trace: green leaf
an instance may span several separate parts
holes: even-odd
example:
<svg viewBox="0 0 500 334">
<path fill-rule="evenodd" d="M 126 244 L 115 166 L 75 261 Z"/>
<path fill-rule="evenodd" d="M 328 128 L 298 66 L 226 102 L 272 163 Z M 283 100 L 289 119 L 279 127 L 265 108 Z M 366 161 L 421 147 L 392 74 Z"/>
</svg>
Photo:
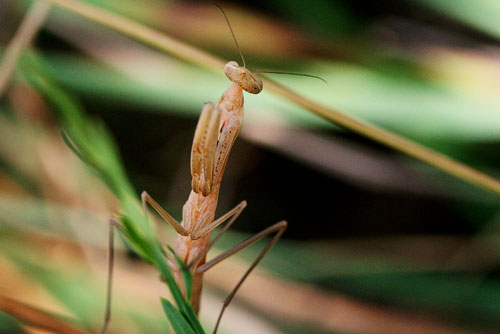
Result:
<svg viewBox="0 0 500 334">
<path fill-rule="evenodd" d="M 191 301 L 192 297 L 192 291 L 193 279 L 192 274 L 187 265 L 179 258 L 175 252 L 171 247 L 167 245 L 167 249 L 172 253 L 175 259 L 181 270 L 181 274 L 183 279 L 185 289 L 186 297 L 188 301 Z"/>
<path fill-rule="evenodd" d="M 31 84 L 46 97 L 57 113 L 64 127 L 68 137 L 64 138 L 72 149 L 81 156 L 86 164 L 90 166 L 105 183 L 120 201 L 122 212 L 120 219 L 124 227 L 123 231 L 129 244 L 142 258 L 151 263 L 159 270 L 170 291 L 185 322 L 197 333 L 205 333 L 191 305 L 185 299 L 167 264 L 166 259 L 159 246 L 151 224 L 144 217 L 141 206 L 136 194 L 127 177 L 113 139 L 102 122 L 91 121 L 87 119 L 84 109 L 79 103 L 54 82 L 46 72 L 43 64 L 36 57 L 26 60 L 27 65 L 24 69 L 23 73 Z M 190 278 L 186 277 L 185 279 L 191 288 Z"/>
<path fill-rule="evenodd" d="M 155 266 L 161 271 L 162 277 L 165 281 L 180 311 L 183 315 L 190 323 L 192 328 L 198 333 L 205 333 L 192 307 L 186 300 L 180 290 L 167 264 L 164 256 L 156 243 L 154 246 L 151 251 L 155 259 Z"/>
<path fill-rule="evenodd" d="M 161 297 L 161 301 L 164 311 L 168 318 L 173 329 L 176 334 L 196 334 L 179 311 L 167 300 Z"/>
<path fill-rule="evenodd" d="M 26 333 L 21 326 L 18 320 L 11 316 L 5 313 L 1 312 L 0 313 L 0 332 L 4 333 L 17 334 L 22 334 Z"/>
<path fill-rule="evenodd" d="M 500 14 L 500 3 L 496 0 L 476 0 L 472 1 L 468 0 L 441 0 L 437 1 L 431 0 L 413 0 L 413 2 L 419 3 L 435 9 L 443 14 L 456 19 L 496 38 L 500 38 L 500 22 L 498 18 Z"/>
</svg>

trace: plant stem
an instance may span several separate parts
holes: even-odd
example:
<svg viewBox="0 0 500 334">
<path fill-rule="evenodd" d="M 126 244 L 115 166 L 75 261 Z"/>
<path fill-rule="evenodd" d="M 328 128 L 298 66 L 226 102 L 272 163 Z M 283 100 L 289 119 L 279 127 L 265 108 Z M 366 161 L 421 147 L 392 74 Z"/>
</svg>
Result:
<svg viewBox="0 0 500 334">
<path fill-rule="evenodd" d="M 356 119 L 332 108 L 316 103 L 277 83 L 262 75 L 265 88 L 271 91 L 331 122 L 370 139 L 413 157 L 482 188 L 500 195 L 500 181 L 477 170 L 426 147 L 408 139 L 381 128 Z M 208 53 L 145 26 L 113 13 L 108 12 L 76 0 L 44 0 L 48 2 L 140 41 L 157 49 L 178 57 L 184 60 L 218 72 L 223 68 L 225 61 Z"/>
</svg>

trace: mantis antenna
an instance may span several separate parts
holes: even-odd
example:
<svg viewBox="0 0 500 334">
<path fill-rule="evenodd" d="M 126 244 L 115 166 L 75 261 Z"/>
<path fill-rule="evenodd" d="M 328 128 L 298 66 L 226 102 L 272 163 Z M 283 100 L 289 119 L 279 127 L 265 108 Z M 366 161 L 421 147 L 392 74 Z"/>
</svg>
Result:
<svg viewBox="0 0 500 334">
<path fill-rule="evenodd" d="M 238 51 L 239 52 L 243 63 L 243 67 L 246 68 L 246 63 L 240 48 L 236 38 L 233 30 L 230 23 L 228 18 L 223 8 L 216 3 L 214 3 L 215 6 L 220 9 L 220 10 L 224 16 L 229 28 Z"/>
<path fill-rule="evenodd" d="M 240 48 L 233 30 L 229 20 L 224 10 L 221 6 L 216 3 L 212 3 L 222 12 L 227 23 L 234 41 L 243 63 L 243 68 L 246 68 L 246 63 L 243 55 Z M 265 71 L 256 71 L 258 72 L 253 72 L 253 74 L 260 74 L 258 73 L 267 74 L 282 74 L 300 76 L 309 77 L 321 80 L 325 83 L 327 83 L 327 81 L 322 78 L 318 76 L 306 74 L 298 73 L 285 72 Z"/>
<path fill-rule="evenodd" d="M 253 74 L 261 74 L 259 73 L 266 74 L 284 74 L 289 75 L 300 76 L 309 77 L 321 80 L 322 81 L 327 84 L 327 81 L 324 79 L 318 76 L 300 73 L 283 72 L 265 71 L 256 71 L 258 72 L 253 72 Z"/>
</svg>

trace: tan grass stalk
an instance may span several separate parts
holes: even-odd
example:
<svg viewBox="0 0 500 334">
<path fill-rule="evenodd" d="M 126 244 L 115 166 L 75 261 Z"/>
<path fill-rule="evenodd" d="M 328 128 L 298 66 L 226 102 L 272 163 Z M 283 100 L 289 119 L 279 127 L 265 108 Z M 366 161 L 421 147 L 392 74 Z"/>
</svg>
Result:
<svg viewBox="0 0 500 334">
<path fill-rule="evenodd" d="M 0 295 L 0 310 L 18 319 L 25 324 L 48 331 L 52 333 L 65 334 L 86 334 L 90 333 L 78 329 L 63 322 L 47 312 L 43 311 L 11 298 Z"/>
<path fill-rule="evenodd" d="M 19 28 L 16 32 L 13 38 L 6 49 L 4 56 L 0 64 L 0 97 L 4 94 L 9 83 L 11 77 L 16 67 L 18 61 L 24 50 L 31 42 L 45 21 L 48 15 L 51 5 L 43 1 L 35 1 L 31 7 L 28 10 Z"/>
<path fill-rule="evenodd" d="M 319 104 L 273 81 L 262 75 L 265 88 L 328 120 L 333 123 L 415 158 L 480 187 L 500 195 L 500 181 L 477 170 L 413 141 L 376 126 L 354 118 L 330 107 Z M 197 48 L 121 16 L 92 6 L 76 0 L 43 0 L 55 5 L 140 41 L 157 49 L 206 68 L 221 73 L 225 61 Z"/>
</svg>

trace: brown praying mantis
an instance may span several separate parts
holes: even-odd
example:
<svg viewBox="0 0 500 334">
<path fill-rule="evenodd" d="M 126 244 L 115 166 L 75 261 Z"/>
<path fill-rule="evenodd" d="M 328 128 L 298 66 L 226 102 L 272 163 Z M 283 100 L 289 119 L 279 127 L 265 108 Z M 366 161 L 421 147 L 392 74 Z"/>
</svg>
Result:
<svg viewBox="0 0 500 334">
<path fill-rule="evenodd" d="M 247 205 L 246 200 L 242 202 L 221 217 L 214 219 L 217 205 L 219 192 L 227 160 L 233 144 L 240 130 L 243 114 L 243 107 L 244 101 L 243 90 L 253 94 L 261 93 L 263 86 L 262 80 L 247 69 L 244 59 L 240 51 L 244 67 L 239 66 L 237 62 L 231 61 L 224 66 L 224 71 L 226 75 L 233 83 L 224 93 L 215 107 L 209 102 L 205 103 L 202 109 L 195 132 L 191 153 L 192 190 L 187 201 L 183 207 L 182 223 L 178 222 L 155 201 L 147 192 L 143 192 L 141 197 L 145 213 L 148 202 L 163 219 L 169 223 L 179 234 L 176 245 L 176 253 L 192 271 L 193 277 L 192 297 L 191 302 L 197 314 L 199 310 L 203 281 L 203 273 L 225 259 L 250 245 L 271 234 L 275 234 L 251 265 L 226 299 L 220 312 L 214 331 L 216 333 L 223 313 L 244 281 L 269 250 L 279 239 L 287 226 L 287 222 L 281 221 L 271 226 L 229 250 L 206 262 L 206 255 L 212 246 L 233 223 Z M 210 235 L 214 228 L 228 221 L 214 240 L 210 241 Z M 183 282 L 180 270 L 177 266 L 173 266 L 177 282 L 182 288 Z"/>
<path fill-rule="evenodd" d="M 246 64 L 226 14 L 220 6 L 215 5 L 222 11 L 242 60 L 243 66 L 234 61 L 229 61 L 224 67 L 225 75 L 233 82 L 223 94 L 216 106 L 209 102 L 204 104 L 195 130 L 191 153 L 191 165 L 192 189 L 182 211 L 182 221 L 179 222 L 165 210 L 145 191 L 141 195 L 143 209 L 146 216 L 148 204 L 169 224 L 178 232 L 175 253 L 187 266 L 192 274 L 192 296 L 190 301 L 196 313 L 199 312 L 204 273 L 217 264 L 256 242 L 270 235 L 275 234 L 258 255 L 225 300 L 218 317 L 213 334 L 217 332 L 223 313 L 245 280 L 284 232 L 287 226 L 287 221 L 281 221 L 265 229 L 239 244 L 208 261 L 207 254 L 212 247 L 234 222 L 248 204 L 244 201 L 216 220 L 215 215 L 221 183 L 229 154 L 241 127 L 244 101 L 243 90 L 253 94 L 259 94 L 263 88 L 263 81 L 255 75 L 259 73 L 268 73 L 300 75 L 322 79 L 313 75 L 276 72 L 252 72 L 246 68 Z M 110 261 L 108 287 L 108 300 L 104 325 L 101 333 L 105 333 L 110 319 L 111 278 L 112 266 L 112 252 L 110 247 Z M 181 270 L 177 264 L 169 261 L 177 282 L 186 297 L 186 292 Z M 211 232 L 222 223 L 226 223 L 216 237 L 211 240 Z M 119 227 L 118 222 L 111 222 L 115 227 Z M 110 237 L 110 245 L 113 241 L 112 231 Z"/>
<path fill-rule="evenodd" d="M 169 223 L 179 234 L 176 245 L 176 253 L 192 271 L 193 278 L 192 297 L 191 302 L 195 312 L 199 311 L 204 272 L 237 252 L 267 236 L 276 233 L 252 264 L 225 300 L 213 332 L 216 333 L 223 313 L 246 278 L 268 251 L 279 239 L 287 226 L 287 222 L 281 221 L 271 226 L 229 250 L 206 262 L 206 255 L 212 246 L 233 223 L 247 205 L 246 200 L 242 202 L 221 217 L 214 219 L 221 182 L 228 157 L 233 144 L 240 130 L 243 114 L 243 90 L 255 94 L 259 93 L 262 89 L 262 81 L 249 71 L 245 66 L 241 67 L 234 61 L 229 61 L 224 68 L 225 74 L 233 83 L 224 93 L 215 107 L 209 102 L 204 104 L 195 132 L 191 154 L 192 190 L 187 201 L 183 207 L 182 223 L 180 223 L 161 207 L 147 192 L 143 192 L 141 197 L 145 213 L 148 202 L 163 219 Z M 213 229 L 227 221 L 218 235 L 210 242 L 210 235 Z M 180 269 L 174 265 L 173 269 L 178 283 L 182 288 L 183 282 Z"/>
</svg>

